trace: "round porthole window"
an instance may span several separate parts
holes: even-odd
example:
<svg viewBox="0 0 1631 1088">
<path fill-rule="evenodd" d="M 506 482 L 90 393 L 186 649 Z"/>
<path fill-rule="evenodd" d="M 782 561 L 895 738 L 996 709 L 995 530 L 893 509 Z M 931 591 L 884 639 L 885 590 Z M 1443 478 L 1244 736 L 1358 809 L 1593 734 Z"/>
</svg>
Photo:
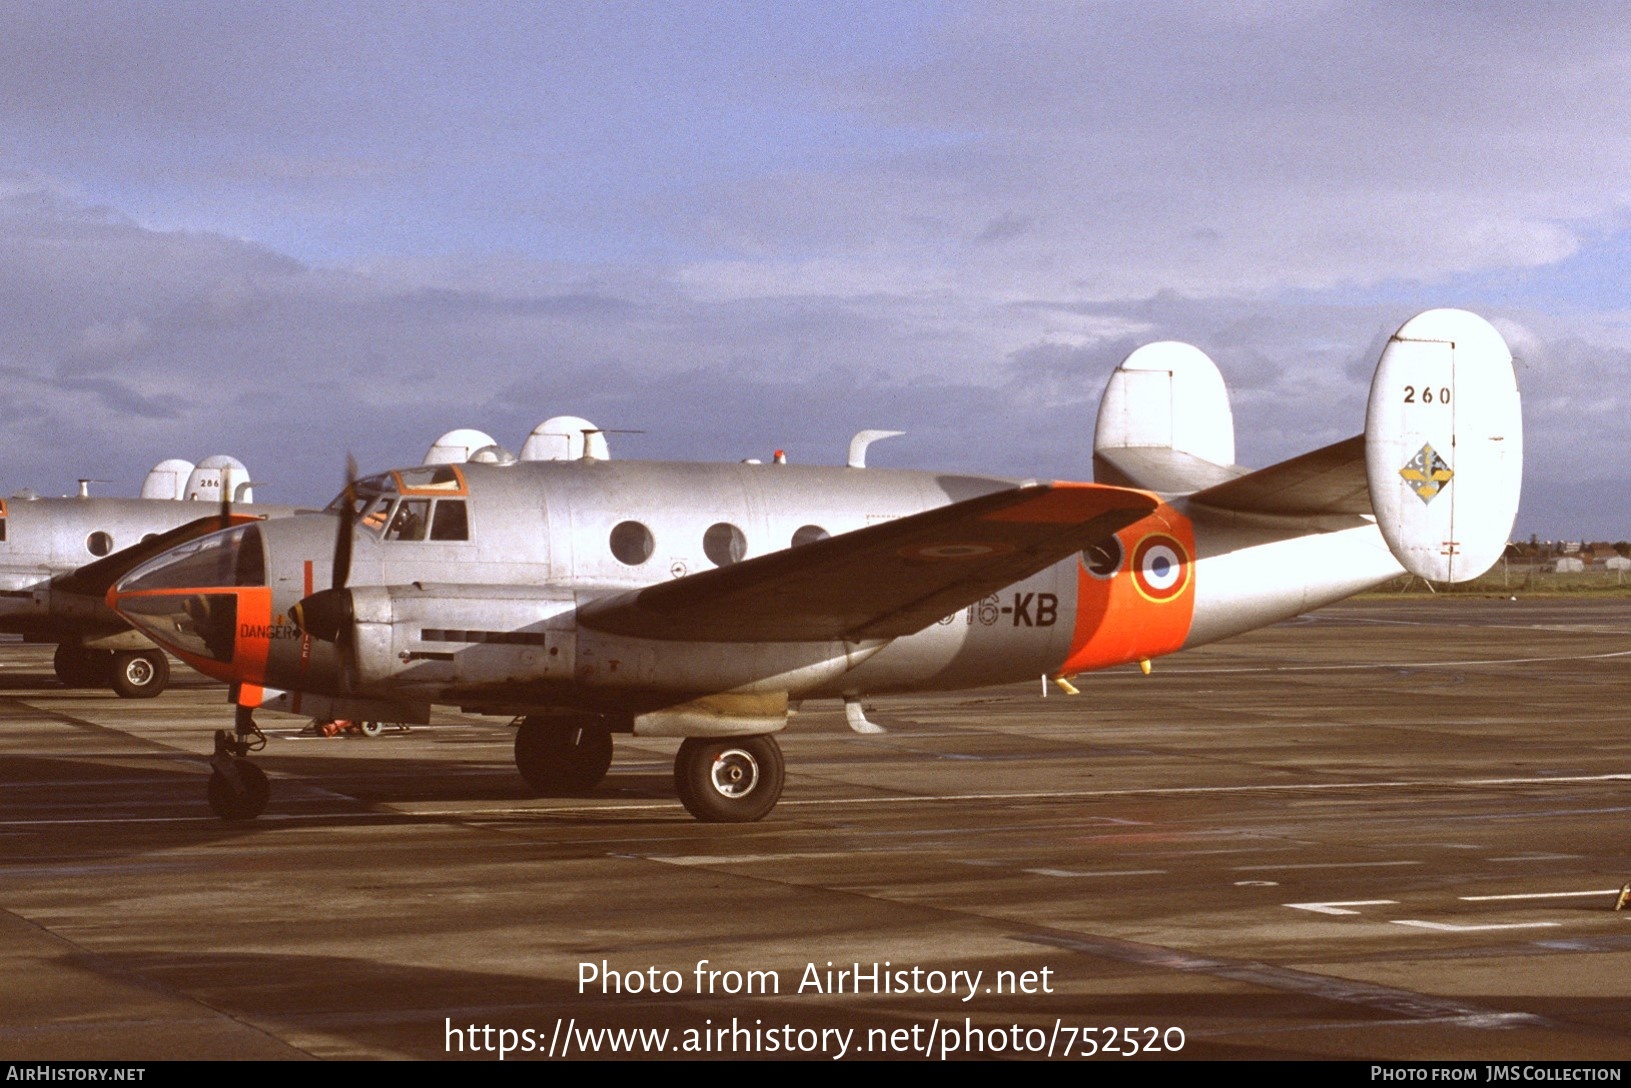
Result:
<svg viewBox="0 0 1631 1088">
<path fill-rule="evenodd" d="M 621 562 L 630 566 L 638 566 L 650 558 L 654 549 L 654 541 L 651 531 L 644 525 L 636 521 L 624 521 L 615 526 L 611 532 L 609 541 L 612 554 Z"/>
<path fill-rule="evenodd" d="M 706 557 L 717 566 L 726 566 L 740 561 L 745 556 L 746 546 L 744 534 L 737 526 L 722 522 L 712 525 L 706 532 L 703 539 L 703 547 Z"/>
<path fill-rule="evenodd" d="M 828 538 L 830 534 L 822 527 L 815 525 L 804 525 L 797 529 L 792 536 L 791 543 L 794 548 L 820 540 Z"/>
<path fill-rule="evenodd" d="M 95 531 L 88 536 L 86 544 L 88 550 L 93 556 L 102 557 L 110 554 L 113 548 L 113 541 L 111 535 L 104 531 Z"/>
</svg>

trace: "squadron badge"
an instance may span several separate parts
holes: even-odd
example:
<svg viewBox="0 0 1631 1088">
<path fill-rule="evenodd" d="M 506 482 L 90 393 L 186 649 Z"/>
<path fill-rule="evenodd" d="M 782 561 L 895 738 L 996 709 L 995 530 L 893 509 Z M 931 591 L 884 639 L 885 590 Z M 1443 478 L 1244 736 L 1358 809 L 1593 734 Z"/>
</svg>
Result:
<svg viewBox="0 0 1631 1088">
<path fill-rule="evenodd" d="M 1407 481 L 1412 489 L 1424 503 L 1431 502 L 1453 478 L 1454 472 L 1430 444 L 1425 444 L 1399 472 L 1400 476 Z"/>
</svg>

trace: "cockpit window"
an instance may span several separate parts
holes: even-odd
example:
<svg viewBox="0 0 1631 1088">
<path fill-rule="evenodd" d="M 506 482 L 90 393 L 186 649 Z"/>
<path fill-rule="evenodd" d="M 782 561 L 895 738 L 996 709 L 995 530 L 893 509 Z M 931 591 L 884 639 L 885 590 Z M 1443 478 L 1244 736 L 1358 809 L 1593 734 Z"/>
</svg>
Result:
<svg viewBox="0 0 1631 1088">
<path fill-rule="evenodd" d="M 408 494 L 441 493 L 462 495 L 467 493 L 464 478 L 458 467 L 453 465 L 436 465 L 400 470 L 393 473 L 403 493 Z"/>
<path fill-rule="evenodd" d="M 392 506 L 395 500 L 393 496 L 377 496 L 363 504 L 358 519 L 361 525 L 377 535 L 382 533 L 389 520 Z"/>
<path fill-rule="evenodd" d="M 431 534 L 431 539 L 437 541 L 465 541 L 469 539 L 468 519 L 465 502 L 458 500 L 442 499 L 436 502 Z"/>
<path fill-rule="evenodd" d="M 384 535 L 386 540 L 419 541 L 425 539 L 429 518 L 430 501 L 421 499 L 408 499 L 400 502 L 390 520 Z"/>
<path fill-rule="evenodd" d="M 464 476 L 457 466 L 440 465 L 401 470 L 364 478 L 352 485 L 351 511 L 362 527 L 388 540 L 415 541 L 431 540 L 462 541 L 469 539 L 468 519 L 464 502 L 446 497 L 433 502 L 439 496 L 462 496 L 468 493 Z M 347 507 L 347 492 L 342 491 L 327 507 L 329 512 L 342 513 Z"/>
</svg>

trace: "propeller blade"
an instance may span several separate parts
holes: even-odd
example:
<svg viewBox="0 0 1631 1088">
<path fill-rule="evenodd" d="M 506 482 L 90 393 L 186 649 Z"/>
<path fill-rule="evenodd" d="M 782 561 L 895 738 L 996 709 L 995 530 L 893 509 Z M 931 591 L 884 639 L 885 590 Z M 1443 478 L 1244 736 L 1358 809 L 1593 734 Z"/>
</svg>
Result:
<svg viewBox="0 0 1631 1088">
<path fill-rule="evenodd" d="M 334 589 L 343 589 L 348 582 L 351 564 L 356 517 L 357 487 L 357 464 L 354 456 L 348 452 L 346 462 L 346 480 L 343 495 L 342 509 L 336 537 L 331 584 Z"/>
</svg>

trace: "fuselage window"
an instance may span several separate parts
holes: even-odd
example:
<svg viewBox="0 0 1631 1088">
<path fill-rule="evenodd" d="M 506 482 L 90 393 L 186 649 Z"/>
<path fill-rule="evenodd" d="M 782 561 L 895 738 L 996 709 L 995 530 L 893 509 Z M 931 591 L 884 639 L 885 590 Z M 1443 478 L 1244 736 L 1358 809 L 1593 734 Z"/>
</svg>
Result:
<svg viewBox="0 0 1631 1088">
<path fill-rule="evenodd" d="M 746 549 L 745 537 L 741 529 L 729 523 L 720 522 L 710 526 L 704 534 L 703 543 L 704 552 L 708 559 L 717 566 L 725 566 L 738 562 L 744 557 Z"/>
<path fill-rule="evenodd" d="M 638 566 L 649 559 L 654 549 L 654 540 L 649 528 L 636 521 L 624 521 L 615 526 L 611 531 L 609 542 L 612 553 L 620 562 L 630 566 Z"/>
<path fill-rule="evenodd" d="M 106 531 L 94 531 L 87 537 L 86 545 L 88 550 L 93 556 L 102 557 L 107 555 L 112 551 L 113 545 L 112 537 Z"/>
<path fill-rule="evenodd" d="M 468 522 L 466 505 L 463 501 L 442 499 L 436 502 L 430 538 L 435 541 L 465 541 L 469 539 Z"/>
<path fill-rule="evenodd" d="M 795 531 L 791 539 L 791 546 L 797 547 L 830 537 L 828 531 L 818 525 L 804 525 Z"/>
</svg>

